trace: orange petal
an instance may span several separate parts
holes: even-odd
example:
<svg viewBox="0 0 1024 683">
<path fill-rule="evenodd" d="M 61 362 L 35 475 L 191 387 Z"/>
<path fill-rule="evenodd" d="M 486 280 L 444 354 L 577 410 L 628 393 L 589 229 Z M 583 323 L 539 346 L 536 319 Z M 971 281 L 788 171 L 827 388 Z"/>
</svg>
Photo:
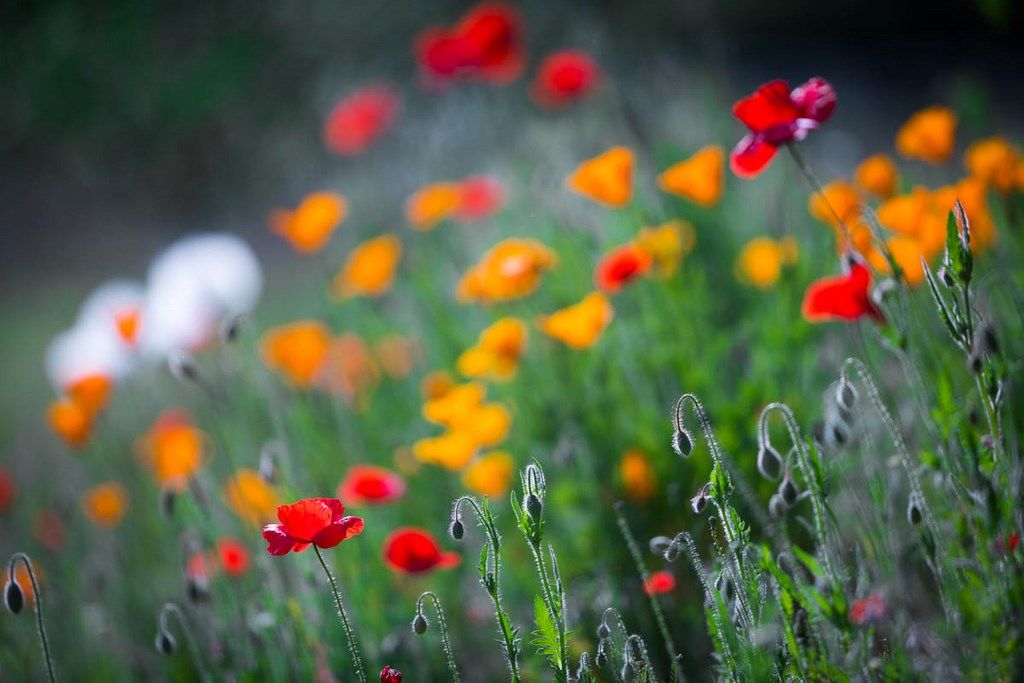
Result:
<svg viewBox="0 0 1024 683">
<path fill-rule="evenodd" d="M 680 196 L 704 207 L 714 207 L 721 199 L 724 188 L 725 153 L 721 147 L 712 145 L 703 148 L 689 158 L 670 167 L 658 176 L 658 185 L 663 191 Z"/>
<path fill-rule="evenodd" d="M 605 152 L 580 164 L 566 181 L 568 188 L 596 202 L 614 208 L 624 207 L 631 201 L 633 192 L 634 156 L 631 150 L 625 147 L 613 147 Z"/>
</svg>

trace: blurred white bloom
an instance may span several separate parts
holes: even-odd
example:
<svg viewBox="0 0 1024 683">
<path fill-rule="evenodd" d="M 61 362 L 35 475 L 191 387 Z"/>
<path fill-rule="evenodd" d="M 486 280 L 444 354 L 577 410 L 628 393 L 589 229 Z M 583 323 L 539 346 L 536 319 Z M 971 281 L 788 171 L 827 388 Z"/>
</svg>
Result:
<svg viewBox="0 0 1024 683">
<path fill-rule="evenodd" d="M 145 299 L 144 289 L 141 284 L 127 280 L 112 280 L 98 287 L 83 303 L 79 311 L 78 325 L 87 325 L 92 323 L 109 326 L 127 347 L 134 347 L 137 341 L 141 320 L 141 314 Z"/>
<path fill-rule="evenodd" d="M 196 351 L 213 342 L 223 321 L 228 318 L 249 312 L 257 302 L 262 288 L 262 275 L 260 265 L 252 251 L 245 242 L 236 236 L 224 233 L 206 233 L 183 238 L 172 245 L 155 259 L 148 274 L 146 301 L 143 309 L 140 346 L 145 354 L 163 359 L 172 351 Z"/>
<path fill-rule="evenodd" d="M 79 321 L 74 327 L 57 335 L 46 348 L 45 364 L 48 377 L 58 392 L 65 393 L 75 384 L 88 378 L 101 377 L 115 381 L 123 376 L 130 366 L 130 354 L 115 329 L 98 321 Z"/>
</svg>

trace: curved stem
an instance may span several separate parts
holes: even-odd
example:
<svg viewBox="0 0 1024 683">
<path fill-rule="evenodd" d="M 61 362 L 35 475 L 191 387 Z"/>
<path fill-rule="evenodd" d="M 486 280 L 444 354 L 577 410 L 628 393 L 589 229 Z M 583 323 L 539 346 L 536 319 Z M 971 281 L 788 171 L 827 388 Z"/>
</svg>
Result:
<svg viewBox="0 0 1024 683">
<path fill-rule="evenodd" d="M 363 683 L 365 683 L 366 679 L 363 663 L 356 639 L 345 609 L 334 577 L 323 557 L 318 546 L 312 544 L 314 551 L 328 579 L 335 598 L 338 613 L 347 639 L 349 651 L 352 658 L 358 679 Z"/>
<path fill-rule="evenodd" d="M 169 633 L 169 627 L 167 622 L 169 614 L 174 614 L 178 621 L 181 630 L 185 637 L 194 664 L 202 680 L 208 680 L 209 676 L 207 672 L 197 643 L 189 623 L 180 607 L 174 603 L 169 602 L 164 604 L 159 615 L 158 624 L 161 633 Z"/>
<path fill-rule="evenodd" d="M 703 589 L 708 603 L 708 610 L 715 624 L 716 631 L 718 632 L 723 659 L 730 670 L 732 680 L 738 680 L 738 667 L 724 626 L 726 622 L 722 617 L 719 601 L 713 593 L 705 570 L 692 537 L 688 532 L 683 532 L 682 537 L 685 542 L 691 562 Z"/>
<path fill-rule="evenodd" d="M 432 601 L 438 617 L 438 622 L 441 635 L 442 647 L 445 653 L 452 680 L 458 683 L 460 679 L 454 656 L 453 649 L 451 645 L 445 616 L 440 602 L 436 595 L 430 591 L 426 591 L 419 596 L 416 605 L 416 613 L 421 615 L 424 599 L 428 598 Z"/>
<path fill-rule="evenodd" d="M 41 595 L 32 564 L 27 554 L 17 551 L 12 557 L 9 563 L 8 572 L 9 581 L 15 582 L 15 565 L 19 560 L 26 569 L 32 586 L 35 605 L 37 631 L 47 668 L 48 677 L 51 683 L 56 680 L 49 644 L 42 613 L 43 607 Z"/>
<path fill-rule="evenodd" d="M 828 198 L 822 185 L 806 162 L 794 143 L 788 143 L 787 147 L 798 168 L 810 185 L 813 191 L 819 196 L 826 206 L 841 229 L 844 240 L 844 246 L 848 247 L 852 245 L 852 241 L 849 229 Z"/>
</svg>

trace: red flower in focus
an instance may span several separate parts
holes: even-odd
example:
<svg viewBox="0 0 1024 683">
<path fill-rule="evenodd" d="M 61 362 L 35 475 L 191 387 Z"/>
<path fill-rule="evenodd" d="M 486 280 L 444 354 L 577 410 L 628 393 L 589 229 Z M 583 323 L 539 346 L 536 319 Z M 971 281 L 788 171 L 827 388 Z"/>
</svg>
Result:
<svg viewBox="0 0 1024 683">
<path fill-rule="evenodd" d="M 644 583 L 643 587 L 645 594 L 650 596 L 670 592 L 676 588 L 676 580 L 674 576 L 670 571 L 664 570 L 659 570 L 649 575 L 648 579 Z"/>
<path fill-rule="evenodd" d="M 733 108 L 733 113 L 750 131 L 734 148 L 730 155 L 730 166 L 734 173 L 743 178 L 753 178 L 771 161 L 780 145 L 802 140 L 807 134 L 829 118 L 835 108 L 836 96 L 832 86 L 822 78 L 815 77 L 791 91 L 785 81 L 777 80 L 762 85 L 751 95 L 737 102 Z"/>
<path fill-rule="evenodd" d="M 250 563 L 250 555 L 245 546 L 236 538 L 225 537 L 217 541 L 217 552 L 220 565 L 226 574 L 232 577 L 239 577 L 248 571 Z"/>
<path fill-rule="evenodd" d="M 44 509 L 37 514 L 34 521 L 34 533 L 38 541 L 49 550 L 55 551 L 60 549 L 64 544 L 66 533 L 64 522 L 58 513 L 50 509 Z"/>
<path fill-rule="evenodd" d="M 324 142 L 330 150 L 339 154 L 350 156 L 359 155 L 393 124 L 399 109 L 399 99 L 393 87 L 384 83 L 365 87 L 344 98 L 336 104 L 325 121 L 323 132 Z"/>
<path fill-rule="evenodd" d="M 301 552 L 313 544 L 322 549 L 332 548 L 345 540 L 362 532 L 364 525 L 364 519 L 354 516 L 344 516 L 344 506 L 340 500 L 328 498 L 308 498 L 289 505 L 278 506 L 277 513 L 280 523 L 266 525 L 263 530 L 263 536 L 268 544 L 267 550 L 270 555 L 280 556 L 292 552 Z"/>
<path fill-rule="evenodd" d="M 403 676 L 402 672 L 386 664 L 382 669 L 380 677 L 381 683 L 401 683 Z"/>
<path fill-rule="evenodd" d="M 649 271 L 652 263 L 651 255 L 646 251 L 633 244 L 626 244 L 612 250 L 601 259 L 597 265 L 595 273 L 595 281 L 598 287 L 605 292 L 612 293 L 618 292 L 626 285 Z"/>
<path fill-rule="evenodd" d="M 881 312 L 872 301 L 869 293 L 871 278 L 868 268 L 859 260 L 848 258 L 849 269 L 845 275 L 822 278 L 816 281 L 809 286 L 805 294 L 802 307 L 804 317 L 811 322 L 819 322 L 833 320 L 854 321 L 866 315 L 877 322 L 885 322 Z"/>
<path fill-rule="evenodd" d="M 484 2 L 472 9 L 452 28 L 433 27 L 426 30 L 417 38 L 414 50 L 422 71 L 430 80 L 443 82 L 461 78 L 472 78 L 497 84 L 509 83 L 520 76 L 525 63 L 525 53 L 522 22 L 517 9 L 500 2 Z"/>
<path fill-rule="evenodd" d="M 351 466 L 345 478 L 339 485 L 337 493 L 339 498 L 347 504 L 357 506 L 387 503 L 400 498 L 404 495 L 406 488 L 405 480 L 396 473 L 385 468 L 366 464 L 358 464 Z"/>
<path fill-rule="evenodd" d="M 15 492 L 14 480 L 7 470 L 0 468 L 0 513 L 8 511 L 12 504 Z"/>
<path fill-rule="evenodd" d="M 498 212 L 504 204 L 504 188 L 498 180 L 485 175 L 467 177 L 458 184 L 458 199 L 454 215 L 457 220 L 465 222 L 470 222 L 486 218 Z"/>
<path fill-rule="evenodd" d="M 875 592 L 864 598 L 854 600 L 849 609 L 849 617 L 850 621 L 857 625 L 861 625 L 871 622 L 875 622 L 881 619 L 885 616 L 887 605 L 884 597 L 881 592 Z"/>
<path fill-rule="evenodd" d="M 536 104 L 545 107 L 555 109 L 567 106 L 590 95 L 599 83 L 601 76 L 600 69 L 597 64 L 587 53 L 576 50 L 564 50 L 552 53 L 543 60 L 538 68 L 536 76 L 530 90 L 531 96 Z"/>
<path fill-rule="evenodd" d="M 443 568 L 450 568 L 458 565 L 461 559 L 456 552 L 443 552 L 434 538 L 427 532 L 421 529 L 409 527 L 395 530 L 385 542 L 384 555 L 386 562 L 396 570 L 406 573 L 416 574 L 426 572 L 438 567 Z"/>
</svg>

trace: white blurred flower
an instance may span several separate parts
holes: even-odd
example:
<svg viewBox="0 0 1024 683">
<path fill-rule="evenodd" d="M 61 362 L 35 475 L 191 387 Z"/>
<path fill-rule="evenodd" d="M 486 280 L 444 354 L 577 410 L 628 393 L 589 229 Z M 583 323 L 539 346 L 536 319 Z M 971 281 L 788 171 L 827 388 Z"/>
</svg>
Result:
<svg viewBox="0 0 1024 683">
<path fill-rule="evenodd" d="M 60 393 L 67 393 L 73 386 L 86 379 L 101 377 L 113 382 L 122 377 L 130 367 L 130 354 L 115 329 L 96 320 L 90 321 L 79 321 L 74 327 L 59 334 L 51 341 L 46 350 L 45 359 L 46 372 L 55 389 Z"/>
<path fill-rule="evenodd" d="M 141 314 L 145 299 L 145 293 L 142 285 L 133 281 L 125 280 L 113 280 L 100 285 L 83 303 L 79 311 L 78 325 L 87 325 L 92 323 L 109 326 L 128 348 L 133 348 L 137 342 L 141 321 Z"/>
</svg>

